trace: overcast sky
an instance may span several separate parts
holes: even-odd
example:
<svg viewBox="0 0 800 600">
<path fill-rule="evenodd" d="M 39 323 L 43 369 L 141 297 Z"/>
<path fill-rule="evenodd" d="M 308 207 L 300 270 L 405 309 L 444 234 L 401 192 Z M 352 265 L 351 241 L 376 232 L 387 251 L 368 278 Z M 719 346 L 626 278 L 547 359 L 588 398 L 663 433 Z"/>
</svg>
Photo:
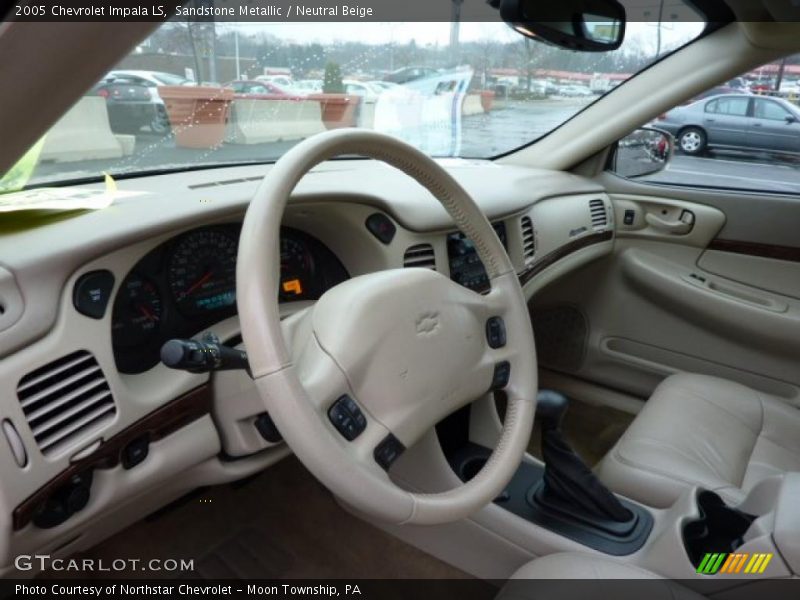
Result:
<svg viewBox="0 0 800 600">
<path fill-rule="evenodd" d="M 257 35 L 262 31 L 285 41 L 306 44 L 316 42 L 327 44 L 339 41 L 357 41 L 376 44 L 396 43 L 405 44 L 413 39 L 418 45 L 449 44 L 450 23 L 438 22 L 412 23 L 337 23 L 254 22 L 250 23 L 217 23 L 221 31 L 236 29 L 242 34 Z M 460 41 L 478 41 L 482 40 L 511 41 L 520 39 L 519 35 L 501 22 L 483 23 L 467 22 L 460 25 Z M 704 26 L 698 22 L 673 22 L 662 25 L 662 48 L 667 49 L 675 47 L 697 36 Z M 647 46 L 655 46 L 656 30 L 655 23 L 631 22 L 627 24 L 627 39 L 639 39 Z"/>
</svg>

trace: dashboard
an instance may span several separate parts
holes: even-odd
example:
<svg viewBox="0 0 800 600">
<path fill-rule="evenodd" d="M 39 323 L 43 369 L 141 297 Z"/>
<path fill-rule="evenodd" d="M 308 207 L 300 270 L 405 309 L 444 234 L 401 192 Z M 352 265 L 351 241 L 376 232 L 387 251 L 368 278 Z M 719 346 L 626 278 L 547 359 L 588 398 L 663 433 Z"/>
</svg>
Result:
<svg viewBox="0 0 800 600">
<path fill-rule="evenodd" d="M 241 223 L 266 167 L 255 165 L 121 180 L 118 187 L 129 194 L 108 208 L 21 223 L 0 238 L 0 388 L 6 437 L 14 452 L 0 453 L 0 472 L 8 485 L 2 489 L 0 525 L 15 534 L 0 555 L 0 573 L 16 555 L 33 551 L 71 553 L 90 547 L 106 535 L 197 487 L 231 481 L 257 472 L 288 454 L 287 445 L 268 439 L 254 424 L 264 407 L 253 381 L 242 371 L 224 371 L 209 375 L 169 369 L 160 364 L 160 347 L 171 338 L 191 338 L 211 329 L 224 343 L 237 344 L 241 331 L 236 305 L 236 263 Z M 470 240 L 456 230 L 451 216 L 415 181 L 379 162 L 338 160 L 319 165 L 299 183 L 283 216 L 280 243 L 280 313 L 287 316 L 306 307 L 326 291 L 346 279 L 386 269 L 426 266 L 479 293 L 487 288 L 486 273 Z M 450 161 L 446 167 L 486 213 L 506 248 L 527 299 L 556 278 L 612 251 L 614 226 L 611 202 L 597 182 L 565 173 L 477 161 Z M 59 439 L 53 446 L 40 435 L 26 399 L 43 380 L 47 385 Z M 88 504 L 56 523 L 43 509 L 78 486 Z M 99 310 L 82 310 L 83 290 L 99 306 Z M 107 291 L 85 284 L 104 274 Z M 238 411 L 237 419 L 218 420 L 221 409 Z M 380 214 L 385 227 L 370 229 Z"/>
<path fill-rule="evenodd" d="M 121 373 L 134 374 L 146 371 L 159 363 L 159 350 L 167 339 L 190 337 L 205 328 L 236 314 L 236 262 L 241 225 L 227 224 L 193 229 L 168 240 L 149 252 L 135 264 L 122 281 L 114 298 L 111 325 L 114 356 L 117 367 Z M 282 228 L 280 243 L 280 303 L 317 299 L 328 289 L 347 279 L 349 275 L 339 259 L 319 240 L 297 229 Z"/>
</svg>

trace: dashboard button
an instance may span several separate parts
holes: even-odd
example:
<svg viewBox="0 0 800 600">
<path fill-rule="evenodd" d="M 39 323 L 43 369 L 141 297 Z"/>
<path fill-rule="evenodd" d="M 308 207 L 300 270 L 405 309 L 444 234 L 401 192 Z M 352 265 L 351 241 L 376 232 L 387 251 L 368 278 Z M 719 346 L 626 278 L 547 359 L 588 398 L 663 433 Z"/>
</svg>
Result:
<svg viewBox="0 0 800 600">
<path fill-rule="evenodd" d="M 635 218 L 635 211 L 631 209 L 625 209 L 624 214 L 623 221 L 624 225 L 630 226 L 634 224 Z"/>
<path fill-rule="evenodd" d="M 121 458 L 124 469 L 130 469 L 136 466 L 145 460 L 148 456 L 150 439 L 148 433 L 133 440 L 123 449 Z"/>
<path fill-rule="evenodd" d="M 83 274 L 76 283 L 73 292 L 73 304 L 78 312 L 90 318 L 101 319 L 104 315 L 115 280 L 113 274 L 105 269 Z"/>
<path fill-rule="evenodd" d="M 486 334 L 488 345 L 494 349 L 500 348 L 506 345 L 506 331 L 503 319 L 497 315 L 488 319 L 486 325 Z"/>
<path fill-rule="evenodd" d="M 367 218 L 365 224 L 368 230 L 381 242 L 385 245 L 388 245 L 392 240 L 396 232 L 396 227 L 388 217 L 381 213 L 374 213 Z"/>
</svg>

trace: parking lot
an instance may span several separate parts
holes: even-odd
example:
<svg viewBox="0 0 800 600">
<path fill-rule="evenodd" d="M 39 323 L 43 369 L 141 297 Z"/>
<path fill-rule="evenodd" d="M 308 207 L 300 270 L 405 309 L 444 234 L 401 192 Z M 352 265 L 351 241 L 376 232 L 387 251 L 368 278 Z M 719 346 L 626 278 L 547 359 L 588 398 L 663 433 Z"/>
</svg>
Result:
<svg viewBox="0 0 800 600">
<path fill-rule="evenodd" d="M 115 173 L 164 169 L 202 163 L 231 163 L 275 160 L 297 141 L 286 141 L 244 145 L 226 143 L 214 148 L 194 149 L 177 147 L 172 135 L 163 137 L 150 134 L 144 130 L 136 136 L 136 150 L 132 155 L 118 159 L 60 163 L 44 162 L 37 167 L 33 180 L 42 183 L 66 178 L 93 177 L 104 171 Z M 492 156 L 528 143 L 549 131 L 578 111 L 590 100 L 565 98 L 522 102 L 498 102 L 490 112 L 462 118 L 460 156 L 473 157 Z M 761 190 L 783 193 L 800 193 L 800 161 L 795 165 L 780 163 L 766 156 L 716 153 L 710 156 L 694 157 L 676 154 L 667 169 L 646 179 L 661 183 Z"/>
</svg>

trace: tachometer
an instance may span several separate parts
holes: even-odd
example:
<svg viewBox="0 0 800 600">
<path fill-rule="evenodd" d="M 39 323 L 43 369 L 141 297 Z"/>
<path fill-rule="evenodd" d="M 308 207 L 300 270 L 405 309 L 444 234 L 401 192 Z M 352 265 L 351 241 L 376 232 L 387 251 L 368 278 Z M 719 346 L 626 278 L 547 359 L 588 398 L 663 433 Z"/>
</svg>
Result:
<svg viewBox="0 0 800 600">
<path fill-rule="evenodd" d="M 112 331 L 114 342 L 116 346 L 130 347 L 145 344 L 158 330 L 162 314 L 162 305 L 161 296 L 157 287 L 152 281 L 135 273 L 131 273 L 123 282 L 115 300 L 112 319 Z"/>
<path fill-rule="evenodd" d="M 168 268 L 169 285 L 178 308 L 184 315 L 193 316 L 233 307 L 236 299 L 235 283 L 236 261 L 238 242 L 235 237 L 223 230 L 215 229 L 203 229 L 188 234 L 179 241 L 169 259 Z"/>
</svg>

